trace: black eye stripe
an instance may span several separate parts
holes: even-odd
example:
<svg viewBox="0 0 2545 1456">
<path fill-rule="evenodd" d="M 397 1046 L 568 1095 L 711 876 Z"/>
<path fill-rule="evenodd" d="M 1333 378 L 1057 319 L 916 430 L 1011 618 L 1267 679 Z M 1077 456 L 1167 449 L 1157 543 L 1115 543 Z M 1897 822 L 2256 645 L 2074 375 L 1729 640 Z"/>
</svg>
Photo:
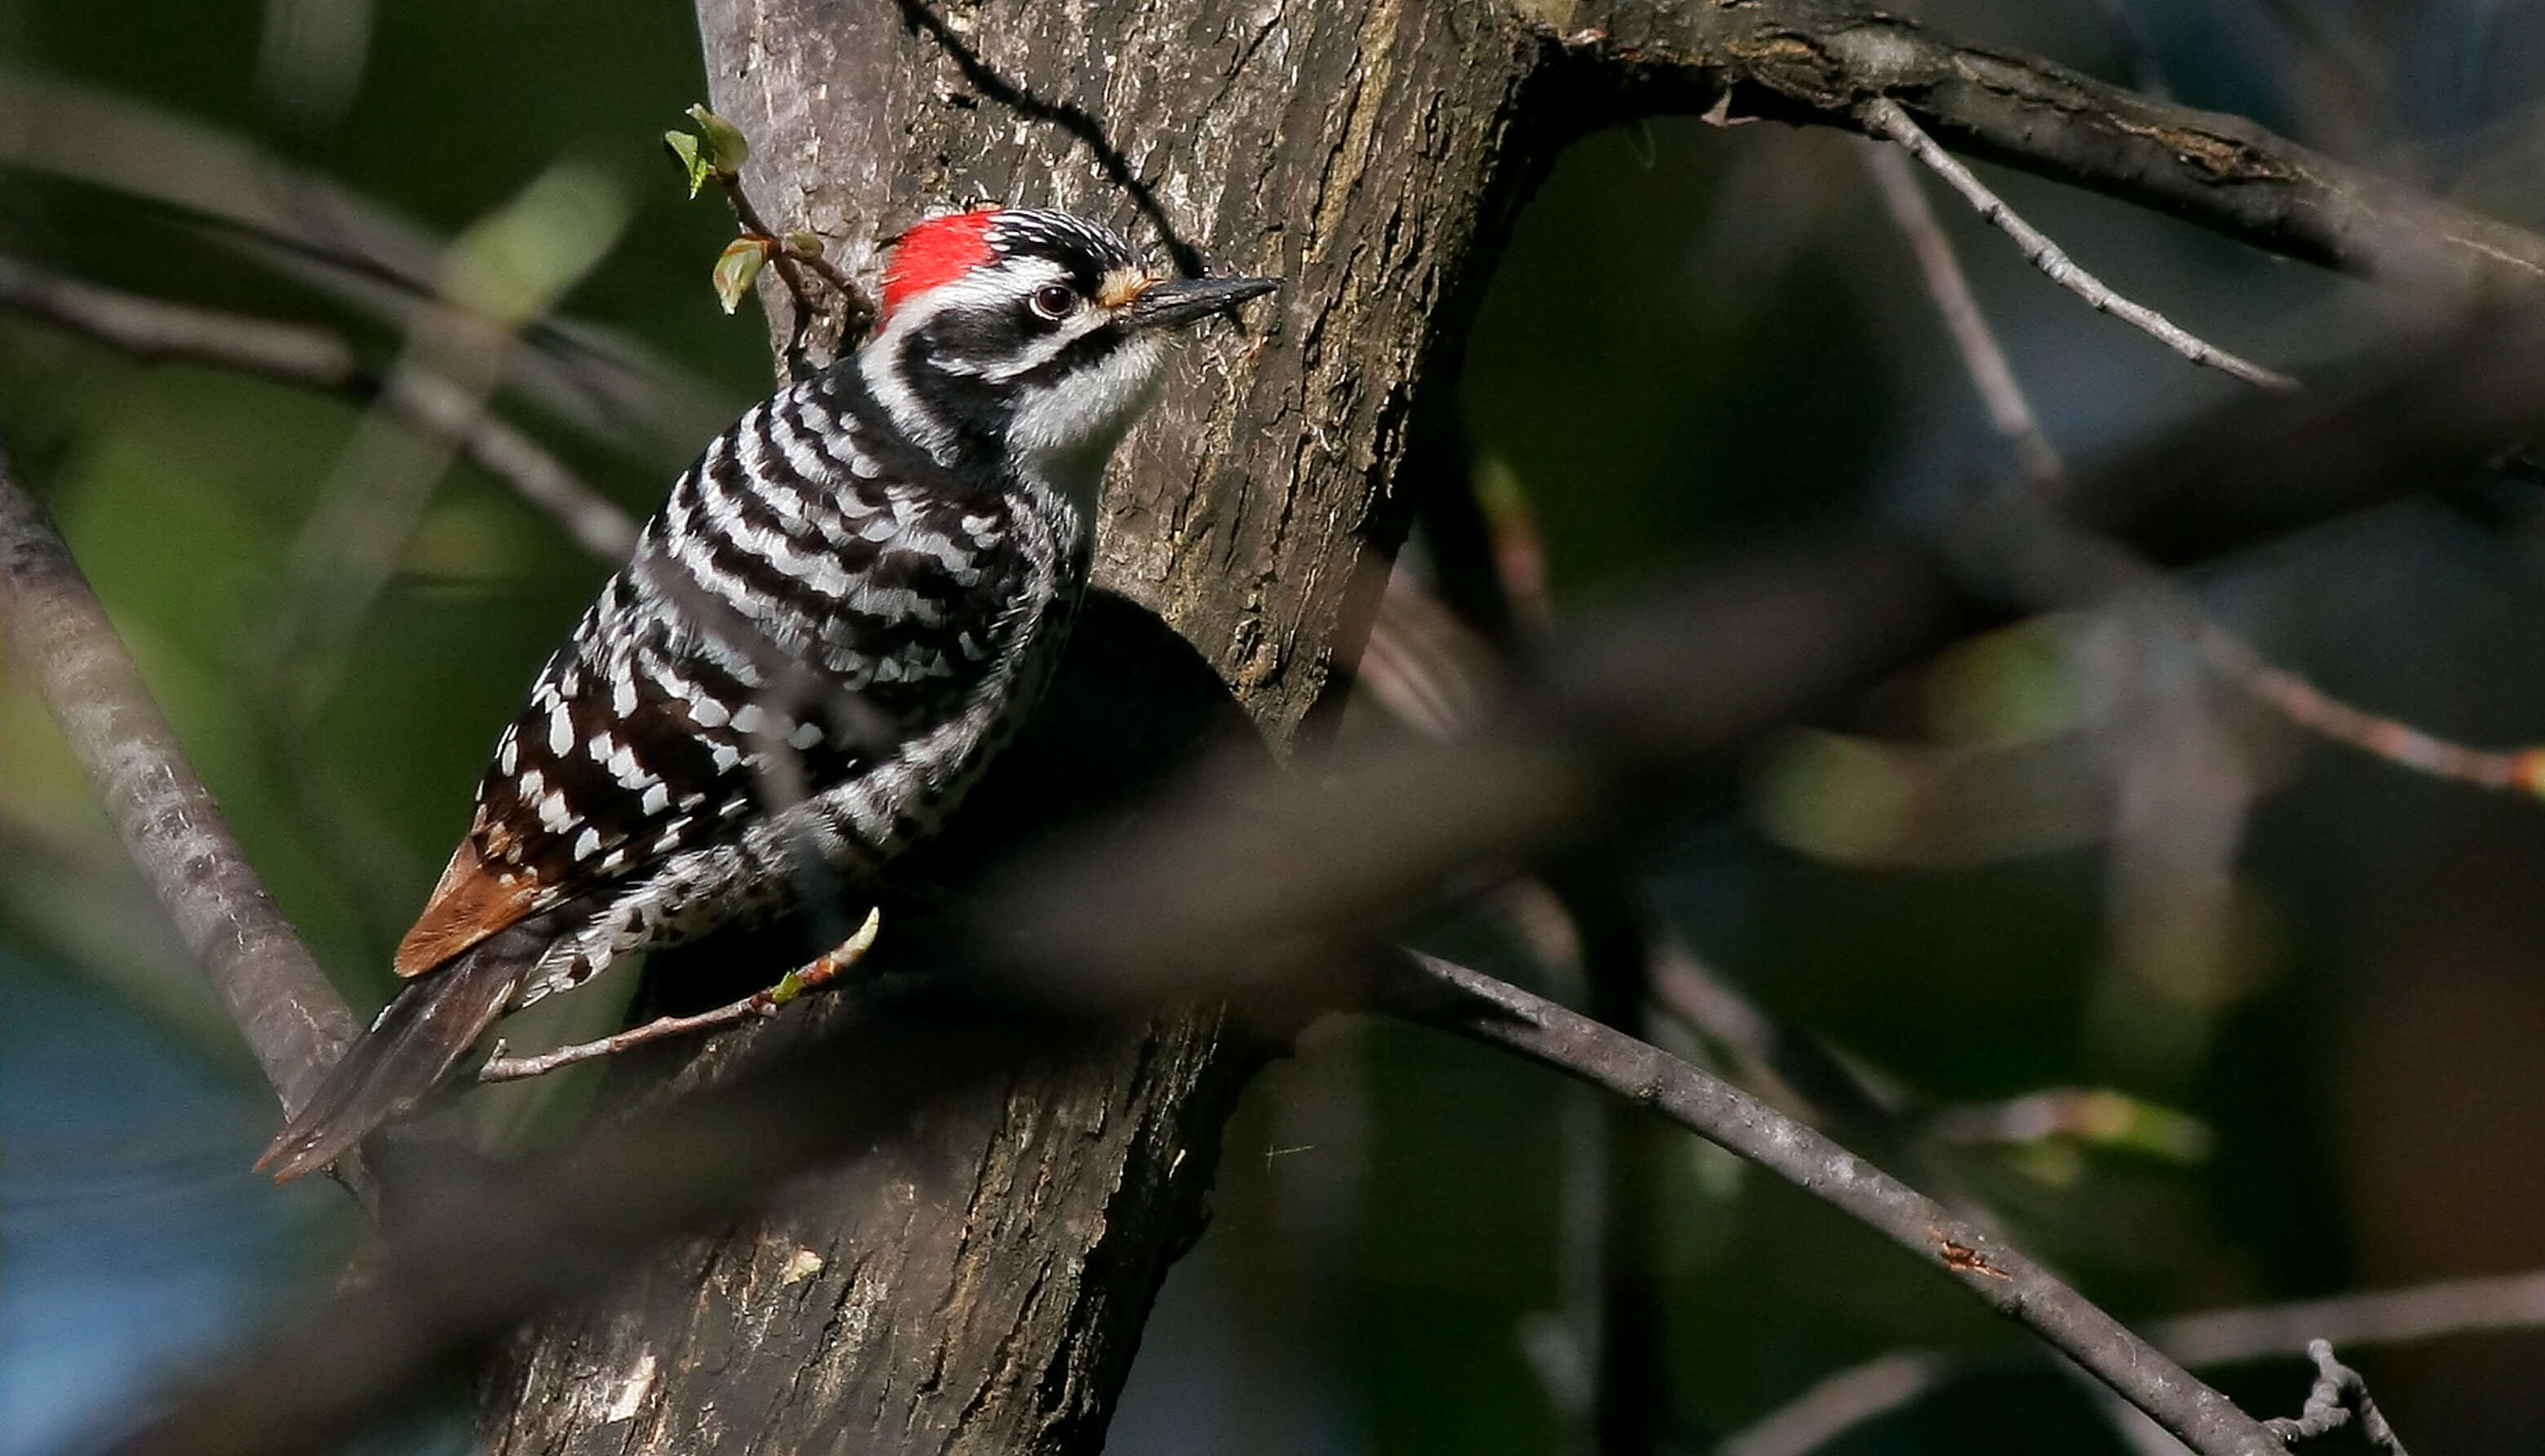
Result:
<svg viewBox="0 0 2545 1456">
<path fill-rule="evenodd" d="M 1028 386 L 1053 384 L 1063 377 L 1100 360 L 1123 342 L 1126 335 L 1118 326 L 1108 323 L 1070 341 L 1049 361 L 1018 376 L 1016 383 Z"/>
</svg>

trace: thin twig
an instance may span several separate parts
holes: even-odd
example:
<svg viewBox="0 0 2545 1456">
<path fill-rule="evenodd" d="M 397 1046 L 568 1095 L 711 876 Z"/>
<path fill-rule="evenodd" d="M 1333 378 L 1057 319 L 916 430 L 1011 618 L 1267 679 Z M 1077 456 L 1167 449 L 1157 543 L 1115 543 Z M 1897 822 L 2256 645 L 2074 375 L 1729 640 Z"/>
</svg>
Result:
<svg viewBox="0 0 2545 1456">
<path fill-rule="evenodd" d="M 2506 1274 L 2468 1277 L 2312 1300 L 2235 1308 L 2164 1320 L 2150 1327 L 2153 1340 L 2186 1363 L 2205 1367 L 2300 1354 L 2312 1338 L 2328 1338 L 2343 1346 L 2399 1344 L 2468 1335 L 2545 1329 L 2545 1268 Z"/>
<path fill-rule="evenodd" d="M 2302 729 L 2417 772 L 2490 790 L 2545 797 L 2545 746 L 2502 751 L 2473 748 L 2442 739 L 2395 719 L 2377 715 L 2332 697 L 2297 675 L 2261 659 L 2250 646 L 2215 624 L 2204 622 L 2192 635 L 2193 644 L 2213 671 Z"/>
<path fill-rule="evenodd" d="M 1935 143 L 1894 101 L 1878 97 L 1864 106 L 1861 117 L 1869 127 L 1903 146 L 1968 201 L 1983 219 L 2008 235 L 2038 270 L 2096 309 L 2137 327 L 2193 363 L 2218 368 L 2250 383 L 2281 392 L 2298 389 L 2296 380 L 2252 364 L 2200 340 L 2150 309 L 2118 295 L 2067 256 L 2050 238 L 2023 220 L 1959 162 Z"/>
<path fill-rule="evenodd" d="M 1962 358 L 1966 373 L 1979 394 L 1994 430 L 2013 447 L 2028 485 L 2036 489 L 2052 490 L 2064 479 L 2064 464 L 2040 424 L 1973 291 L 1951 242 L 1901 150 L 1869 140 L 1862 144 L 1862 155 L 1896 226 L 1910 244 L 1933 304 Z"/>
<path fill-rule="evenodd" d="M 2491 790 L 2545 796 L 2545 746 L 2496 751 L 2465 747 L 2334 698 L 2296 675 L 2271 664 L 2179 593 L 2168 609 L 2212 671 L 2302 729 L 2418 772 Z M 1979 308 L 1955 250 L 1898 151 L 1868 143 L 1865 159 L 1896 224 L 1910 244 L 1932 301 L 1997 433 L 2016 450 L 2027 486 L 2054 499 L 2068 488 L 2064 463 L 2048 440 L 1984 312 Z"/>
<path fill-rule="evenodd" d="M 2350 1437 L 2344 1443 L 2352 1450 L 2377 1456 L 2407 1456 L 2405 1449 L 2384 1418 L 2357 1372 L 2336 1359 L 2330 1342 L 2320 1339 L 2310 1342 L 2307 1353 L 2320 1372 L 2298 1417 L 2277 1417 L 2268 1422 L 2269 1429 L 2295 1449 L 2340 1435 Z"/>
<path fill-rule="evenodd" d="M 505 485 L 589 553 L 613 562 L 624 560 L 633 548 L 636 528 L 630 518 L 531 437 L 471 401 L 469 393 L 428 369 L 401 369 L 385 378 L 362 364 L 347 341 L 324 329 L 240 315 L 112 289 L 11 259 L 0 257 L 0 309 L 48 323 L 145 360 L 183 362 L 243 373 L 316 392 L 376 403 L 405 428 L 451 447 L 460 458 Z"/>
<path fill-rule="evenodd" d="M 749 199 L 738 174 L 725 170 L 712 174 L 745 235 L 763 239 L 769 244 L 769 255 L 795 307 L 786 353 L 790 360 L 801 353 L 806 332 L 819 311 L 801 271 L 807 266 L 837 292 L 841 300 L 840 347 L 843 352 L 855 347 L 878 316 L 875 304 L 863 289 L 818 250 L 797 251 L 783 235 L 773 230 Z"/>
<path fill-rule="evenodd" d="M 236 1022 L 287 1110 L 296 1110 L 359 1028 L 351 1011 L 279 912 L 159 710 L 102 607 L 41 505 L 18 484 L 0 452 L 0 622 L 12 651 L 37 683 L 78 760 L 95 784 L 121 839 Z"/>
<path fill-rule="evenodd" d="M 780 264 L 798 260 L 817 274 L 839 293 L 847 306 L 849 323 L 861 328 L 872 321 L 876 311 L 873 301 L 862 288 L 823 253 L 782 249 L 777 256 Z M 718 173 L 717 182 L 744 230 L 782 242 L 785 235 L 775 232 L 749 200 L 738 174 Z M 845 336 L 854 338 L 856 330 L 844 327 Z"/>
<path fill-rule="evenodd" d="M 1996 1310 L 2034 1334 L 2205 1456 L 2283 1456 L 2282 1450 L 2258 1422 L 1999 1238 L 1856 1158 L 1824 1137 L 1748 1094 L 1661 1050 L 1479 972 L 1427 956 L 1401 952 L 1374 976 L 1377 1009 L 1524 1057 L 1617 1093 L 1785 1178 L 1941 1270 Z"/>
<path fill-rule="evenodd" d="M 0 162 L 144 198 L 191 217 L 214 244 L 234 248 L 403 329 L 413 330 L 419 314 L 450 311 L 435 293 L 449 262 L 441 239 L 375 201 L 246 139 L 111 92 L 0 66 Z M 638 453 L 652 464 L 679 464 L 728 414 L 719 389 L 632 337 L 589 321 L 551 316 L 530 322 L 524 333 L 534 346 L 509 357 L 510 384 L 601 444 Z"/>
<path fill-rule="evenodd" d="M 871 909 L 858 930 L 837 947 L 782 978 L 778 984 L 711 1011 L 690 1015 L 664 1016 L 611 1036 L 524 1057 L 508 1056 L 505 1043 L 499 1040 L 476 1076 L 480 1083 L 501 1083 L 537 1077 L 572 1065 L 623 1053 L 638 1046 L 766 1018 L 805 994 L 824 990 L 864 957 L 873 944 L 879 925 L 879 912 Z"/>
<path fill-rule="evenodd" d="M 1866 1420 L 1910 1405 L 1962 1373 L 1966 1363 L 1940 1351 L 1898 1351 L 1875 1357 L 1816 1382 L 1803 1393 L 1717 1444 L 1711 1456 L 1806 1456 Z"/>
<path fill-rule="evenodd" d="M 2545 1269 L 2283 1303 L 2241 1307 L 2157 1321 L 2145 1327 L 2149 1341 L 2191 1368 L 2207 1368 L 2301 1356 L 2320 1338 L 2348 1347 L 2404 1344 L 2465 1335 L 2545 1330 Z M 1803 1456 L 1868 1421 L 1904 1409 L 1953 1381 L 2000 1366 L 1985 1357 L 1942 1350 L 1895 1351 L 1838 1372 L 1717 1446 L 1713 1456 Z"/>
</svg>

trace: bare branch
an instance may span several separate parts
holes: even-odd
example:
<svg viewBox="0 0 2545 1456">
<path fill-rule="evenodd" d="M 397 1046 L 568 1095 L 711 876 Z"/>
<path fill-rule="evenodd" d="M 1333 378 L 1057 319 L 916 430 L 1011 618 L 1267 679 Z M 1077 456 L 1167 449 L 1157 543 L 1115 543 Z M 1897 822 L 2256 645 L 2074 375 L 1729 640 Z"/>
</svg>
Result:
<svg viewBox="0 0 2545 1456">
<path fill-rule="evenodd" d="M 1878 98 L 1865 104 L 1864 118 L 1867 127 L 1897 142 L 1961 195 L 1987 222 L 2008 235 L 2038 270 L 2096 309 L 2138 328 L 2191 362 L 2219 369 L 2260 387 L 2288 391 L 2299 387 L 2294 379 L 2252 364 L 2202 341 L 2151 309 L 2122 297 L 2072 261 L 2058 245 L 2015 213 L 1966 168 L 1937 145 L 1893 100 Z"/>
<path fill-rule="evenodd" d="M 2408 1456 L 2371 1398 L 2360 1376 L 2336 1358 L 2330 1342 L 2320 1339 L 2310 1342 L 2307 1353 L 2320 1372 L 2299 1416 L 2274 1418 L 2268 1423 L 2271 1431 L 2294 1449 L 2332 1450 L 2336 1446 L 2366 1456 Z"/>
<path fill-rule="evenodd" d="M 2322 1299 L 2236 1308 L 2166 1320 L 2151 1328 L 2154 1340 L 2189 1365 L 2223 1365 L 2303 1353 L 2311 1340 L 2324 1337 L 2344 1346 L 2397 1344 L 2465 1335 L 2545 1329 L 2545 1269 L 2470 1277 Z"/>
<path fill-rule="evenodd" d="M 477 1082 L 499 1083 L 538 1077 L 571 1065 L 621 1054 L 642 1045 L 770 1017 L 801 996 L 827 988 L 862 959 L 872 946 L 879 924 L 879 911 L 871 909 L 859 930 L 846 941 L 805 966 L 790 972 L 776 985 L 719 1008 L 692 1015 L 663 1016 L 611 1036 L 527 1057 L 508 1057 L 505 1044 L 499 1040 L 478 1072 Z"/>
<path fill-rule="evenodd" d="M 2305 148 L 2245 120 L 2157 101 L 2084 76 L 2048 61 L 1989 46 L 1957 43 L 1898 16 L 1821 0 L 1759 0 L 1739 6 L 1684 6 L 1658 0 L 1593 0 L 1570 11 L 1570 35 L 1539 32 L 1552 52 L 1596 69 L 1629 113 L 1679 111 L 1863 129 L 1865 102 L 1887 97 L 1944 146 L 2178 216 L 2271 252 L 2440 295 L 2448 306 L 2532 296 L 2545 283 L 2545 238 L 2428 197 L 2394 180 Z"/>
<path fill-rule="evenodd" d="M 1022 1018 L 963 1024 L 923 1017 L 833 1017 L 847 1026 L 744 1083 L 677 1101 L 592 1133 L 581 1153 L 524 1167 L 502 1180 L 474 1176 L 417 1191 L 434 1215 L 393 1236 L 372 1281 L 283 1333 L 261 1355 L 203 1386 L 194 1414 L 175 1413 L 115 1447 L 123 1452 L 245 1452 L 324 1449 L 428 1372 L 499 1334 L 520 1313 L 597 1285 L 651 1237 L 743 1207 L 806 1159 L 860 1147 L 954 1090 L 1012 1076 L 1018 1059 L 1060 1054 L 1086 1025 L 1017 1009 Z M 1756 1161 L 1886 1235 L 2073 1356 L 2208 1456 L 2282 1456 L 2263 1428 L 1997 1240 L 1759 1102 L 1650 1046 L 1464 968 L 1380 953 L 1373 999 L 1382 1009 L 1538 1061 L 1651 1108 Z"/>
<path fill-rule="evenodd" d="M 2145 1327 L 2149 1341 L 2191 1368 L 2203 1368 L 2305 1355 L 2319 1339 L 2349 1346 L 2401 1344 L 2472 1335 L 2545 1330 L 2545 1269 L 2275 1304 L 2242 1307 L 2158 1321 Z M 1803 1456 L 1865 1422 L 1901 1410 L 1958 1379 L 1996 1366 L 1983 1357 L 1942 1350 L 1896 1351 L 1840 1371 L 1718 1445 L 1714 1456 Z"/>
<path fill-rule="evenodd" d="M 2305 730 L 2409 769 L 2486 789 L 2535 795 L 2545 792 L 2545 747 L 2496 751 L 2463 746 L 2334 698 L 2298 676 L 2270 663 L 2183 597 L 2170 603 L 2169 612 L 2213 672 Z M 2049 442 L 1969 285 L 1956 252 L 1897 151 L 1872 145 L 1865 158 L 1897 225 L 1910 242 L 1929 293 L 1997 432 L 2015 448 L 2029 487 L 2054 498 L 2068 487 L 2064 464 Z"/>
<path fill-rule="evenodd" d="M 630 518 L 533 439 L 469 399 L 468 392 L 430 370 L 403 368 L 384 378 L 362 364 L 347 341 L 323 329 L 233 314 L 112 289 L 7 258 L 0 258 L 0 308 L 51 324 L 146 360 L 183 362 L 239 372 L 325 394 L 375 402 L 404 427 L 450 447 L 462 459 L 500 482 L 594 556 L 615 562 L 624 560 L 634 546 L 635 526 Z"/>
<path fill-rule="evenodd" d="M 1861 153 L 1896 226 L 1910 244 L 1930 297 L 1959 353 L 1996 432 L 2014 448 L 2026 482 L 2035 489 L 2050 490 L 2062 482 L 2065 466 L 2037 419 L 1973 292 L 1953 247 L 1901 149 L 1867 141 Z"/>
<path fill-rule="evenodd" d="M 2331 696 L 2294 673 L 2265 661 L 2250 646 L 2215 623 L 2203 621 L 2192 633 L 2192 643 L 2211 670 L 2303 730 L 2414 771 L 2476 787 L 2530 796 L 2545 795 L 2545 746 L 2492 751 L 2445 740 L 2399 720 L 2369 712 Z"/>
<path fill-rule="evenodd" d="M 1841 1371 L 1812 1385 L 1801 1395 L 1715 1445 L 1712 1456 L 1805 1456 L 1868 1419 L 1906 1407 L 1957 1376 L 1965 1367 L 1951 1355 L 1934 1351 L 1904 1351 L 1883 1355 Z"/>
<path fill-rule="evenodd" d="M 93 780 L 123 844 L 255 1053 L 287 1111 L 298 1107 L 358 1029 L 355 1017 L 279 913 L 158 708 L 83 575 L 41 507 L 14 478 L 0 453 L 0 629 L 41 691 L 75 755 Z"/>
<path fill-rule="evenodd" d="M 452 312 L 435 295 L 448 262 L 441 239 L 389 207 L 243 138 L 113 93 L 0 66 L 0 162 L 146 198 L 200 220 L 206 235 L 408 331 Z M 628 335 L 582 320 L 547 315 L 522 331 L 534 347 L 508 355 L 509 380 L 540 405 L 605 443 L 623 449 L 643 441 L 649 461 L 685 461 L 698 441 L 725 423 L 719 391 Z"/>
<path fill-rule="evenodd" d="M 1379 1008 L 1522 1056 L 1625 1096 L 1775 1173 L 1936 1266 L 2000 1313 L 2023 1326 L 2205 1456 L 2284 1456 L 2279 1445 L 2259 1423 L 2004 1242 L 1747 1094 L 1662 1051 L 1481 973 L 1428 957 L 1407 956 L 1398 975 L 1377 975 Z"/>
</svg>

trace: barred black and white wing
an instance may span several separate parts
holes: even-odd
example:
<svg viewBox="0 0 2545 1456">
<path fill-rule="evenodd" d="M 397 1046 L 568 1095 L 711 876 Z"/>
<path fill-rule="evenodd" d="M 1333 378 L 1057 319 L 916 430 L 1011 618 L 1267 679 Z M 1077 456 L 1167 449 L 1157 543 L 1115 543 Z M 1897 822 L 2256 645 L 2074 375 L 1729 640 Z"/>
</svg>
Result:
<svg viewBox="0 0 2545 1456">
<path fill-rule="evenodd" d="M 562 952 L 529 996 L 584 978 L 618 952 L 688 935 L 783 899 L 795 878 L 780 861 L 810 844 L 832 871 L 854 874 L 879 866 L 951 807 L 1001 731 L 1037 691 L 1083 574 L 1083 535 L 1068 513 L 1018 508 L 1026 497 L 956 479 L 883 426 L 857 375 L 843 370 L 796 386 L 754 409 L 706 449 L 536 683 L 525 711 L 502 735 L 468 835 L 395 960 L 400 975 L 419 975 L 515 922 L 567 902 L 590 901 L 595 930 Z"/>
</svg>

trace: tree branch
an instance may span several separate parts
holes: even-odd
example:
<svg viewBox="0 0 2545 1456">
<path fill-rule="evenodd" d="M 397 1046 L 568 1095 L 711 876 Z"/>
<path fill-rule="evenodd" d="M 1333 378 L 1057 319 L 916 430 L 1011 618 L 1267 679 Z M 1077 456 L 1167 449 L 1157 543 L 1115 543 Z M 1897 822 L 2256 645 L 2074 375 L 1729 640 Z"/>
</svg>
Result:
<svg viewBox="0 0 2545 1456">
<path fill-rule="evenodd" d="M 2155 311 L 2118 294 L 2078 265 L 2050 238 L 2027 222 L 1938 145 L 1893 100 L 1878 98 L 1865 104 L 1866 126 L 1900 145 L 1957 192 L 1988 223 L 2011 238 L 2035 269 L 2096 309 L 2136 327 L 2190 362 L 2219 369 L 2258 387 L 2286 391 L 2299 388 L 2295 380 L 2210 345 Z"/>
<path fill-rule="evenodd" d="M 351 1011 L 281 916 L 159 710 L 97 599 L 41 506 L 17 482 L 0 452 L 0 630 L 41 690 L 78 760 L 95 784 L 120 837 L 253 1050 L 287 1111 L 297 1109 L 359 1028 Z"/>
<path fill-rule="evenodd" d="M 405 428 L 451 448 L 460 458 L 506 486 L 584 549 L 605 561 L 623 561 L 633 548 L 636 527 L 631 518 L 528 435 L 476 404 L 467 391 L 427 369 L 401 368 L 384 377 L 364 364 L 344 339 L 323 329 L 245 316 L 117 290 L 0 257 L 0 309 L 49 323 L 145 360 L 189 363 L 256 376 L 318 393 L 375 403 Z"/>
<path fill-rule="evenodd" d="M 543 1076 L 566 1067 L 622 1054 L 642 1045 L 739 1025 L 774 1015 L 805 994 L 829 988 L 870 950 L 879 925 L 879 912 L 870 910 L 859 930 L 834 949 L 782 978 L 778 984 L 701 1013 L 661 1016 L 606 1037 L 527 1056 L 512 1056 L 499 1038 L 475 1076 L 479 1083 L 500 1083 Z"/>
<path fill-rule="evenodd" d="M 1896 227 L 1911 247 L 1932 303 L 1951 338 L 1995 431 L 2013 449 L 2026 484 L 2037 491 L 2064 488 L 2065 465 L 2037 418 L 1972 289 L 1954 248 L 1902 150 L 1868 141 L 1860 152 Z"/>
<path fill-rule="evenodd" d="M 2170 605 L 2175 622 L 2211 671 L 2301 729 L 2408 769 L 2489 790 L 2534 795 L 2545 792 L 2545 748 L 2487 750 L 2458 744 L 2332 697 L 2297 675 L 2270 663 L 2185 598 Z M 2053 501 L 2070 489 L 2065 464 L 2048 439 L 1973 292 L 1957 256 L 1907 164 L 1895 149 L 1873 145 L 1863 155 L 1887 207 L 1915 256 L 1928 290 L 1995 430 L 2015 451 L 2026 487 Z"/>
<path fill-rule="evenodd" d="M 198 221 L 205 235 L 410 332 L 431 318 L 455 316 L 436 293 L 449 266 L 443 240 L 380 202 L 230 133 L 109 92 L 0 66 L 0 162 L 149 200 Z M 521 332 L 533 347 L 507 356 L 508 383 L 597 440 L 668 466 L 684 462 L 729 416 L 718 389 L 627 335 L 587 321 L 551 315 L 532 321 Z"/>
<path fill-rule="evenodd" d="M 2026 1328 L 2205 1456 L 2282 1456 L 2281 1447 L 2258 1421 L 1999 1239 L 1731 1086 L 1656 1048 L 1481 973 L 1424 956 L 1407 956 L 1393 976 L 1382 970 L 1375 978 L 1378 1009 L 1522 1056 L 1624 1096 L 1758 1164 L 1937 1266 L 1994 1309 Z"/>
<path fill-rule="evenodd" d="M 2301 1301 L 2243 1307 L 2160 1320 L 2144 1326 L 2148 1340 L 2191 1369 L 2306 1355 L 2318 1339 L 2346 1346 L 2399 1344 L 2481 1334 L 2545 1330 L 2545 1271 L 2530 1270 Z M 1833 1374 L 1717 1446 L 1714 1456 L 1803 1456 L 1865 1422 L 1901 1410 L 1955 1381 L 1996 1366 L 1982 1356 L 1935 1349 L 1891 1352 Z"/>
<path fill-rule="evenodd" d="M 1886 96 L 1946 147 L 2168 212 L 2268 251 L 2472 303 L 2529 297 L 2545 284 L 2545 238 L 2429 198 L 2390 179 L 2306 149 L 2246 120 L 2156 101 L 2021 53 L 1954 42 L 1904 19 L 1818 0 L 1759 0 L 1739 6 L 1680 5 L 1661 0 L 1608 0 L 1577 8 L 1569 37 L 1541 34 L 1581 68 L 1593 116 L 1680 111 L 1861 129 L 1864 103 Z"/>
<path fill-rule="evenodd" d="M 372 1277 L 203 1386 L 195 1403 L 126 1437 L 118 1452 L 232 1453 L 323 1450 L 425 1375 L 491 1338 L 522 1314 L 607 1281 L 631 1254 L 667 1230 L 699 1226 L 744 1206 L 803 1163 L 859 1148 L 964 1087 L 1014 1076 L 1021 1063 L 1067 1054 L 1089 1026 L 1023 1008 L 992 1019 L 842 1015 L 825 1036 L 729 1088 L 681 1099 L 591 1134 L 580 1152 L 513 1170 L 503 1178 L 437 1176 L 411 1194 L 429 1212 L 392 1236 Z M 1519 1054 L 1638 1102 L 1750 1158 L 1879 1231 L 2053 1343 L 2208 1456 L 2283 1456 L 2263 1428 L 2066 1287 L 1978 1229 L 1746 1095 L 1650 1046 L 1471 970 L 1390 952 L 1379 955 L 1363 988 L 1379 1009 Z"/>
<path fill-rule="evenodd" d="M 2341 1448 L 2365 1456 L 2408 1456 L 2371 1398 L 2360 1376 L 2336 1358 L 2329 1342 L 2320 1339 L 2310 1342 L 2307 1352 L 2319 1372 L 2299 1417 L 2276 1417 L 2268 1423 L 2271 1431 L 2295 1450 L 2332 1450 L 2337 1441 Z"/>
</svg>

